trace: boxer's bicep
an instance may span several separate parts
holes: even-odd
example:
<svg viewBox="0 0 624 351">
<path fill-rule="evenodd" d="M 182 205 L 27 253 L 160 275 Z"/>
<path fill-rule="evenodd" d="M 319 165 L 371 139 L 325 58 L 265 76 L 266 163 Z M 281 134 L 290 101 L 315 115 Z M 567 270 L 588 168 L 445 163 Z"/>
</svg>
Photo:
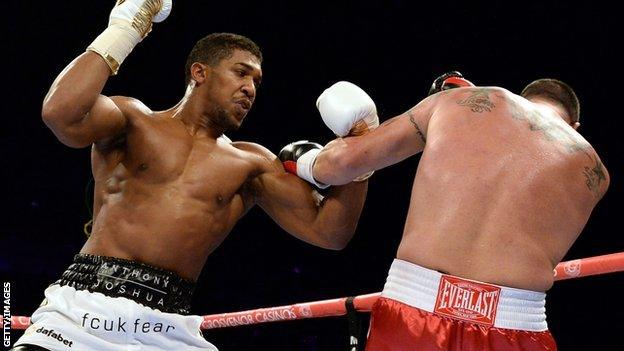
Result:
<svg viewBox="0 0 624 351">
<path fill-rule="evenodd" d="M 256 202 L 281 228 L 301 240 L 317 246 L 331 248 L 332 244 L 324 234 L 317 231 L 321 198 L 311 185 L 295 175 L 284 172 L 267 172 L 258 177 L 256 194 Z"/>
<path fill-rule="evenodd" d="M 323 241 L 315 234 L 316 222 L 319 217 L 320 199 L 318 194 L 310 184 L 295 175 L 286 172 L 280 160 L 269 150 L 255 143 L 245 143 L 237 142 L 236 147 L 250 152 L 250 158 L 257 168 L 256 176 L 251 180 L 249 192 L 253 194 L 253 203 L 258 205 L 281 227 L 295 237 L 318 246 L 324 246 Z"/>
<path fill-rule="evenodd" d="M 385 122 L 378 128 L 391 145 L 388 146 L 402 159 L 423 151 L 427 141 L 427 132 L 433 104 L 437 97 L 433 96 L 425 99 L 415 106 L 404 113 Z"/>
<path fill-rule="evenodd" d="M 122 101 L 129 98 L 117 97 L 109 98 L 105 96 L 100 96 L 94 107 L 90 112 L 88 116 L 83 120 L 85 132 L 91 140 L 91 143 L 104 141 L 115 137 L 124 132 L 128 124 L 128 120 L 119 105 Z"/>
<path fill-rule="evenodd" d="M 345 152 L 345 157 L 353 158 L 348 163 L 352 165 L 355 174 L 361 174 L 386 167 L 399 162 L 413 155 L 423 151 L 426 143 L 426 130 L 429 118 L 428 109 L 424 109 L 417 106 L 400 115 L 386 121 L 373 131 L 363 136 L 343 139 L 347 145 Z"/>
<path fill-rule="evenodd" d="M 363 205 L 364 196 L 366 187 L 364 183 L 352 183 L 351 187 L 336 187 L 329 191 L 328 197 L 324 199 L 312 185 L 297 176 L 285 171 L 281 162 L 274 154 L 262 146 L 251 143 L 236 143 L 239 148 L 252 152 L 254 161 L 259 170 L 251 181 L 250 190 L 253 195 L 253 202 L 258 205 L 282 228 L 295 237 L 316 246 L 329 249 L 342 249 L 352 236 Z"/>
<path fill-rule="evenodd" d="M 74 147 L 85 147 L 97 142 L 112 138 L 121 133 L 125 128 L 127 124 L 127 120 L 118 106 L 111 98 L 100 95 L 90 110 L 79 120 L 73 123 L 56 125 L 55 124 L 49 125 L 60 141 L 69 146 Z"/>
</svg>

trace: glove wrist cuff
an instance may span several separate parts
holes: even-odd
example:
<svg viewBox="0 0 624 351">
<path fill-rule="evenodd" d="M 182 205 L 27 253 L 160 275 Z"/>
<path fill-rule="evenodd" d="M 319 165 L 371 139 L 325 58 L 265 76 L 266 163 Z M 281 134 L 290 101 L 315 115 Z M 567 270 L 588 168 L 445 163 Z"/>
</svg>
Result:
<svg viewBox="0 0 624 351">
<path fill-rule="evenodd" d="M 368 133 L 376 129 L 379 125 L 379 121 L 377 115 L 372 115 L 374 116 L 366 119 L 359 120 L 355 123 L 346 136 L 360 136 Z"/>
<path fill-rule="evenodd" d="M 111 71 L 111 75 L 116 75 L 121 64 L 137 44 L 141 41 L 141 37 L 139 33 L 131 27 L 120 23 L 118 21 L 104 30 L 87 48 L 88 51 L 94 52 L 101 56 L 108 65 Z"/>
<path fill-rule="evenodd" d="M 312 149 L 300 156 L 297 160 L 297 175 L 301 178 L 322 189 L 329 187 L 329 185 L 318 182 L 314 179 L 313 174 L 313 170 L 314 164 L 319 153 L 320 153 L 321 149 Z"/>
</svg>

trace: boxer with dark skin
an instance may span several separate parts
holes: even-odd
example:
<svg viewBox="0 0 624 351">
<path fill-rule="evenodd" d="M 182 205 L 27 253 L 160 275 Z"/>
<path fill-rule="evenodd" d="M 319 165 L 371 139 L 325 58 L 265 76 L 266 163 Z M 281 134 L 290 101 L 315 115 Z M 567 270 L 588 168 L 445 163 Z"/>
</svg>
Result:
<svg viewBox="0 0 624 351">
<path fill-rule="evenodd" d="M 553 270 L 568 251 L 583 229 L 592 211 L 609 187 L 609 175 L 595 150 L 576 130 L 579 125 L 579 105 L 575 94 L 565 83 L 545 78 L 529 84 L 519 96 L 499 87 L 463 87 L 440 92 L 430 96 L 408 111 L 387 121 L 366 135 L 348 137 L 332 141 L 317 155 L 313 175 L 316 181 L 333 185 L 345 184 L 358 175 L 386 167 L 422 152 L 411 191 L 411 198 L 402 238 L 381 296 L 372 309 L 371 322 L 366 349 L 370 351 L 421 350 L 425 351 L 518 350 L 529 351 L 556 350 L 556 344 L 547 327 L 545 311 L 545 292 L 553 285 Z M 321 105 L 324 117 L 342 109 Z M 486 300 L 493 293 L 497 300 Z"/>
<path fill-rule="evenodd" d="M 64 144 L 77 148 L 91 146 L 91 159 L 95 185 L 93 231 L 80 253 L 130 259 L 173 271 L 186 278 L 197 279 L 208 256 L 225 238 L 241 216 L 257 203 L 284 229 L 301 240 L 327 249 L 342 249 L 353 236 L 365 197 L 368 182 L 356 182 L 332 188 L 321 202 L 309 184 L 297 177 L 285 172 L 279 159 L 267 149 L 255 143 L 243 142 L 230 143 L 218 138 L 226 131 L 239 128 L 254 102 L 262 76 L 261 58 L 246 50 L 234 49 L 214 65 L 200 62 L 190 63 L 188 92 L 176 106 L 163 111 L 153 111 L 137 99 L 120 96 L 105 97 L 101 92 L 112 72 L 101 56 L 93 52 L 86 52 L 74 60 L 53 83 L 43 103 L 43 120 Z"/>
<path fill-rule="evenodd" d="M 216 347 L 203 338 L 199 328 L 204 318 L 190 313 L 192 296 L 196 281 L 208 257 L 226 237 L 240 218 L 257 203 L 287 232 L 311 244 L 328 249 L 341 250 L 353 235 L 365 200 L 367 181 L 360 181 L 331 188 L 323 198 L 309 183 L 285 171 L 282 162 L 295 162 L 300 147 L 310 148 L 313 143 L 289 144 L 279 158 L 264 147 L 250 142 L 231 142 L 223 132 L 238 129 L 253 105 L 262 79 L 262 53 L 256 44 L 246 37 L 229 33 L 215 33 L 200 39 L 191 50 L 185 66 L 186 92 L 176 105 L 164 111 L 154 111 L 138 100 L 130 97 L 101 95 L 110 76 L 116 74 L 126 57 L 151 31 L 153 25 L 166 19 L 172 8 L 172 0 L 118 0 L 110 13 L 107 28 L 75 59 L 56 78 L 44 100 L 42 111 L 43 121 L 65 145 L 76 148 L 91 147 L 91 164 L 95 184 L 92 234 L 60 278 L 44 291 L 45 300 L 31 315 L 32 324 L 16 344 L 15 350 L 66 350 L 66 346 L 81 350 L 126 351 L 129 345 L 146 350 L 188 350 L 217 351 Z M 122 326 L 133 324 L 135 329 Z"/>
</svg>

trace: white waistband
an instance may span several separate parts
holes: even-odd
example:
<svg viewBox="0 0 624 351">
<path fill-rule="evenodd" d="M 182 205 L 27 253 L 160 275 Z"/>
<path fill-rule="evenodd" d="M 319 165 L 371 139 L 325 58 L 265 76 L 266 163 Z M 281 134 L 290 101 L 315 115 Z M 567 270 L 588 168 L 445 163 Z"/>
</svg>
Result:
<svg viewBox="0 0 624 351">
<path fill-rule="evenodd" d="M 391 266 L 387 280 L 382 293 L 383 297 L 389 298 L 426 311 L 433 313 L 435 308 L 442 273 L 422 267 L 406 261 L 395 259 Z M 545 312 L 545 293 L 506 287 L 498 286 L 501 290 L 494 322 L 494 327 L 506 329 L 533 331 L 543 331 L 548 329 Z"/>
</svg>

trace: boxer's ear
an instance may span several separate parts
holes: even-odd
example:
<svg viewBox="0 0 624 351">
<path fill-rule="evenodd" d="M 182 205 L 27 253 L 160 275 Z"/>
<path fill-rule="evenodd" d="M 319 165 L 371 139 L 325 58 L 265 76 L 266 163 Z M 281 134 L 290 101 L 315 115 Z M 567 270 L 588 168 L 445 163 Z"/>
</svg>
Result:
<svg viewBox="0 0 624 351">
<path fill-rule="evenodd" d="M 208 79 L 210 74 L 211 74 L 211 70 L 210 66 L 198 62 L 194 62 L 190 67 L 190 71 L 191 79 L 195 81 L 197 86 L 202 84 Z"/>
</svg>

